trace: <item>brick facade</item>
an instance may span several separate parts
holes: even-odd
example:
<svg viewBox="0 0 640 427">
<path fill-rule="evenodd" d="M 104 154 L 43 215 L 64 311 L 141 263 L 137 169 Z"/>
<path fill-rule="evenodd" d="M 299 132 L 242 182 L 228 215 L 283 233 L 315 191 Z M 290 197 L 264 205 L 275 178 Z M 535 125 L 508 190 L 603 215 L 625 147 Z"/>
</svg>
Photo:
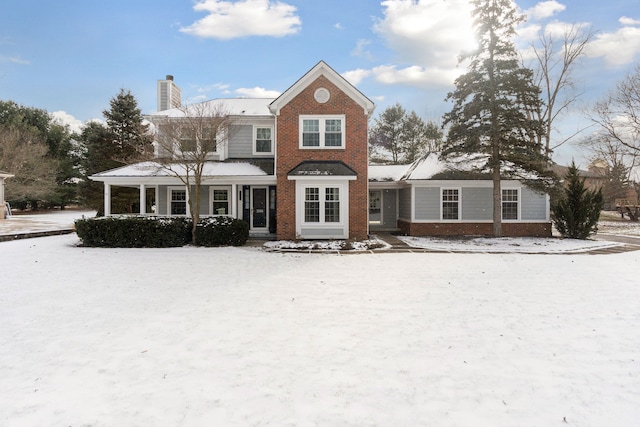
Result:
<svg viewBox="0 0 640 427">
<path fill-rule="evenodd" d="M 402 234 L 414 236 L 459 236 L 463 235 L 490 236 L 493 234 L 493 224 L 491 223 L 421 223 L 413 223 L 403 220 L 398 220 L 398 227 Z M 552 233 L 552 228 L 551 223 L 546 222 L 540 223 L 514 223 L 502 222 L 503 237 L 551 237 Z"/>
<path fill-rule="evenodd" d="M 296 239 L 296 214 L 295 210 L 296 196 L 296 183 L 287 177 L 287 173 L 303 161 L 324 161 L 328 160 L 342 161 L 357 173 L 357 179 L 349 182 L 349 239 L 365 239 L 368 234 L 368 166 L 367 128 L 368 118 L 363 107 L 336 86 L 325 75 L 321 75 L 281 108 L 277 121 L 277 157 L 276 164 L 277 186 L 277 239 Z M 345 115 L 345 149 L 299 149 L 299 115 L 337 115 Z M 325 103 L 319 103 L 314 98 L 314 92 L 320 88 L 326 88 L 330 93 L 330 100 Z"/>
</svg>

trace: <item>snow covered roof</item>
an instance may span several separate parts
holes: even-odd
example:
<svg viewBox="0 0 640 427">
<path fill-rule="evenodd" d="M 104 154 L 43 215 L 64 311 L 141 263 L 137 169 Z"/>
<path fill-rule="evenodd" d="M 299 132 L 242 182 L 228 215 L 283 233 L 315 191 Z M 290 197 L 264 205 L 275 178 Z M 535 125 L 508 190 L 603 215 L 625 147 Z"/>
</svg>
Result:
<svg viewBox="0 0 640 427">
<path fill-rule="evenodd" d="M 148 115 L 150 117 L 184 117 L 186 112 L 190 110 L 199 111 L 205 111 L 209 110 L 214 111 L 221 108 L 230 115 L 245 116 L 272 116 L 269 107 L 274 98 L 219 98 L 196 104 L 156 112 Z"/>
<path fill-rule="evenodd" d="M 148 161 L 125 166 L 92 175 L 92 178 L 129 177 L 170 177 L 185 174 L 184 165 L 176 163 L 170 166 L 171 170 L 157 162 Z M 209 161 L 204 164 L 203 176 L 265 176 L 268 174 L 257 166 L 247 162 L 221 162 Z"/>
<path fill-rule="evenodd" d="M 369 166 L 369 180 L 379 182 L 409 180 L 423 180 L 430 179 L 435 175 L 451 168 L 450 165 L 440 160 L 436 153 L 430 153 L 429 155 L 414 162 L 408 165 L 383 165 Z"/>
</svg>

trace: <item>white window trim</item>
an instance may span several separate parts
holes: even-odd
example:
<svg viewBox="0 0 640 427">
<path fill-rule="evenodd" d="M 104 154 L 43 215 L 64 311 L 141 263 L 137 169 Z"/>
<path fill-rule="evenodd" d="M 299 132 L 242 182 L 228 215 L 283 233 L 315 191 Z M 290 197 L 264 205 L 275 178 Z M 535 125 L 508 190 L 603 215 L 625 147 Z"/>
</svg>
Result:
<svg viewBox="0 0 640 427">
<path fill-rule="evenodd" d="M 346 122 L 345 115 L 299 115 L 299 149 L 341 150 L 346 149 Z M 319 128 L 320 126 L 320 146 L 303 146 L 303 120 L 315 119 L 320 121 Z M 325 146 L 325 120 L 337 119 L 341 120 L 341 124 L 342 146 Z"/>
<path fill-rule="evenodd" d="M 218 129 L 216 133 L 216 151 L 207 151 L 204 155 L 208 157 L 215 156 L 221 156 L 222 154 L 220 149 L 223 142 L 226 143 L 226 132 L 222 129 Z M 174 144 L 175 152 L 175 156 L 180 156 L 188 159 L 190 155 L 191 157 L 195 156 L 196 151 L 182 151 L 182 142 L 177 142 Z M 195 143 L 200 144 L 199 141 Z"/>
<path fill-rule="evenodd" d="M 189 197 L 189 192 L 185 186 L 167 186 L 167 216 L 190 216 Z M 185 215 L 173 215 L 171 212 L 171 204 L 172 200 L 171 195 L 173 190 L 185 191 L 185 195 L 186 213 Z"/>
<path fill-rule="evenodd" d="M 462 187 L 440 187 L 440 220 L 443 222 L 462 222 Z M 458 190 L 458 219 L 444 219 L 443 216 L 443 194 L 445 190 Z"/>
<path fill-rule="evenodd" d="M 275 144 L 274 137 L 275 133 L 274 130 L 274 126 L 266 125 L 253 125 L 252 150 L 252 155 L 274 155 L 274 148 Z M 257 152 L 257 129 L 267 128 L 271 130 L 271 150 L 268 152 Z"/>
<path fill-rule="evenodd" d="M 349 222 L 349 180 L 337 180 L 318 180 L 314 181 L 306 180 L 296 180 L 296 234 L 301 235 L 302 228 L 319 230 L 329 228 L 337 228 L 342 229 L 344 234 L 341 238 L 345 238 L 348 236 Z M 340 218 L 339 222 L 304 222 L 305 188 L 321 188 L 321 193 L 324 197 L 324 189 L 328 187 L 335 187 L 339 188 L 340 196 Z M 322 199 L 321 208 L 321 218 L 324 219 L 324 199 Z M 323 235 L 318 238 L 325 238 Z"/>
<path fill-rule="evenodd" d="M 209 207 L 208 211 L 210 216 L 233 216 L 233 203 L 234 201 L 232 193 L 232 186 L 209 186 Z M 227 194 L 228 212 L 225 214 L 218 214 L 213 211 L 214 195 L 214 190 L 226 190 Z"/>
<path fill-rule="evenodd" d="M 521 188 L 519 187 L 516 188 L 512 187 L 507 187 L 505 188 L 501 188 L 501 220 L 504 222 L 521 222 L 522 216 L 521 208 L 523 204 L 521 203 L 522 199 Z M 504 198 L 503 194 L 504 190 L 517 190 L 517 219 L 504 219 L 503 214 L 504 216 Z"/>
</svg>

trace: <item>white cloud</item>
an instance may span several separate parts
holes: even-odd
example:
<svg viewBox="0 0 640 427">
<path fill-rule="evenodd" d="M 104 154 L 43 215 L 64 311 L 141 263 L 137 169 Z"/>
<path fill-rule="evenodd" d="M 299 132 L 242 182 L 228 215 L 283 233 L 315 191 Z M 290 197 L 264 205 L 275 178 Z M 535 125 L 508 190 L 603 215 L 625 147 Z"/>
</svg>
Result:
<svg viewBox="0 0 640 427">
<path fill-rule="evenodd" d="M 340 30 L 344 29 L 343 25 L 339 22 L 338 21 L 335 25 L 334 23 L 334 28 L 338 30 Z"/>
<path fill-rule="evenodd" d="M 357 42 L 356 47 L 351 51 L 351 55 L 357 57 L 361 57 L 366 59 L 371 60 L 373 57 L 372 53 L 366 47 L 372 44 L 371 40 L 365 39 L 359 39 Z"/>
<path fill-rule="evenodd" d="M 447 68 L 456 68 L 460 52 L 472 49 L 475 45 L 471 15 L 471 6 L 467 0 L 430 1 L 426 0 L 386 0 L 382 2 L 384 17 L 376 22 L 374 29 L 385 41 L 388 46 L 397 53 L 401 62 L 425 66 Z"/>
<path fill-rule="evenodd" d="M 353 85 L 356 86 L 363 80 L 368 77 L 372 74 L 371 70 L 359 69 L 343 72 L 342 76 L 349 82 Z"/>
<path fill-rule="evenodd" d="M 566 6 L 554 0 L 550 0 L 548 1 L 544 1 L 537 4 L 534 7 L 524 11 L 524 15 L 525 14 L 529 20 L 538 20 L 548 18 L 566 9 Z"/>
<path fill-rule="evenodd" d="M 629 26 L 635 26 L 640 25 L 640 20 L 631 18 L 624 16 L 620 18 L 619 21 L 622 25 Z"/>
<path fill-rule="evenodd" d="M 296 7 L 282 2 L 266 0 L 243 0 L 234 2 L 218 0 L 202 0 L 194 5 L 194 10 L 208 12 L 207 16 L 180 30 L 185 33 L 204 38 L 229 39 L 251 36 L 264 36 L 281 37 L 296 33 L 300 30 L 301 20 L 296 14 Z"/>
<path fill-rule="evenodd" d="M 444 87 L 452 85 L 455 79 L 461 74 L 463 70 L 455 68 L 424 67 L 416 65 L 398 69 L 395 65 L 384 65 L 372 69 L 372 73 L 376 81 L 383 84 L 390 85 L 400 84 L 403 85 L 423 87 Z"/>
<path fill-rule="evenodd" d="M 586 55 L 590 57 L 602 57 L 609 65 L 616 66 L 632 63 L 640 53 L 640 27 L 625 26 L 612 33 L 602 33 L 597 35 L 593 42 L 590 43 L 586 50 Z"/>
<path fill-rule="evenodd" d="M 54 122 L 60 125 L 64 126 L 68 126 L 70 131 L 73 132 L 80 133 L 84 127 L 83 121 L 76 119 L 73 115 L 69 114 L 64 111 L 56 111 L 50 113 L 50 116 Z"/>
<path fill-rule="evenodd" d="M 263 88 L 259 87 L 254 87 L 252 88 L 240 88 L 234 91 L 238 94 L 243 97 L 252 98 L 275 98 L 279 96 L 281 92 L 271 90 L 267 90 Z"/>
<path fill-rule="evenodd" d="M 28 65 L 32 63 L 28 60 L 23 59 L 19 56 L 10 56 L 0 55 L 0 63 L 12 63 L 22 65 Z"/>
</svg>

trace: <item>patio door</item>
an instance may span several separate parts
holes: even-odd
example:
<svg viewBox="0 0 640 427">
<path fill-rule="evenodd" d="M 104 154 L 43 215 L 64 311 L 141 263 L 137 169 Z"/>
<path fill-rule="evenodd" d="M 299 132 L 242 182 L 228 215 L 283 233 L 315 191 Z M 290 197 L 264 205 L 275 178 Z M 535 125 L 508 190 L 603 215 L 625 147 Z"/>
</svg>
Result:
<svg viewBox="0 0 640 427">
<path fill-rule="evenodd" d="M 266 230 L 268 225 L 268 199 L 267 197 L 268 191 L 267 187 L 252 187 L 251 199 L 252 203 L 251 208 L 251 230 Z"/>
</svg>

